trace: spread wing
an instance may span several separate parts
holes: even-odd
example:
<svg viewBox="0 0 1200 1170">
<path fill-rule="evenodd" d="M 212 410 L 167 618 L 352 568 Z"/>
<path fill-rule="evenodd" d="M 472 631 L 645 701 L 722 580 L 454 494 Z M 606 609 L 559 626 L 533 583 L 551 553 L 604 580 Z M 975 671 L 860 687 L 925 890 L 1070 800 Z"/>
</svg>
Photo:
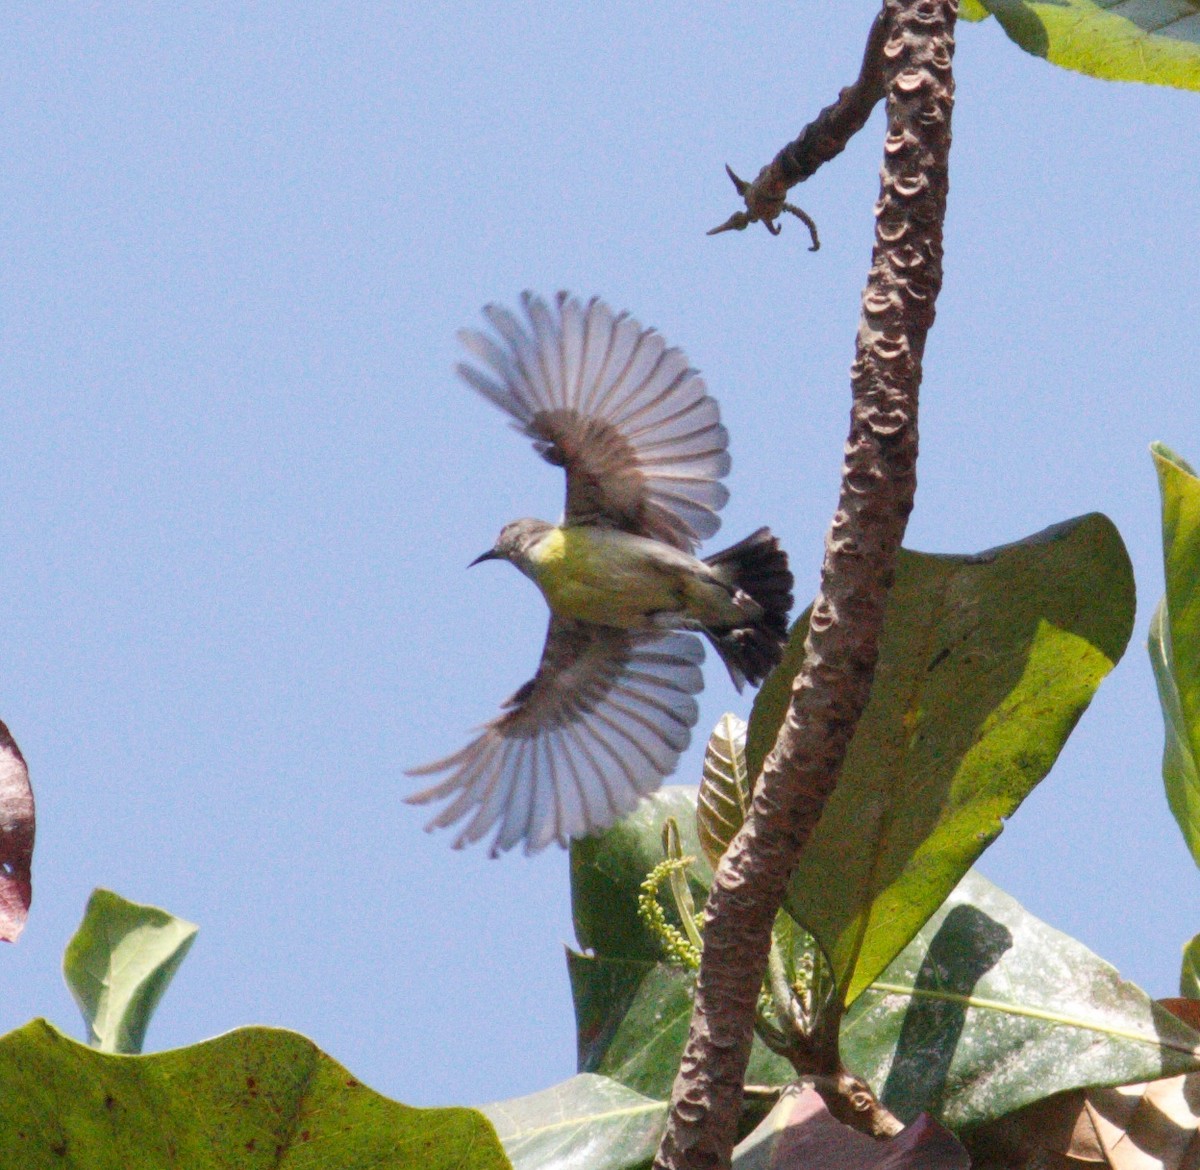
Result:
<svg viewBox="0 0 1200 1170">
<path fill-rule="evenodd" d="M 703 646 L 697 637 L 688 633 L 644 634 L 552 617 L 538 671 L 505 703 L 505 710 L 460 752 L 408 772 L 413 776 L 450 772 L 443 782 L 406 798 L 411 804 L 450 799 L 426 828 L 442 827 L 467 819 L 454 847 L 473 843 L 497 827 L 491 850 L 493 857 L 524 840 L 526 854 L 540 850 L 554 840 L 565 846 L 569 839 L 600 832 L 633 810 L 640 798 L 656 790 L 686 748 L 699 711 L 694 697 L 702 688 Z"/>
<path fill-rule="evenodd" d="M 680 349 L 668 348 L 660 335 L 593 298 L 586 306 L 562 292 L 553 306 L 527 292 L 522 297 L 528 325 L 503 308 L 490 304 L 483 311 L 500 340 L 476 331 L 462 330 L 460 339 L 487 371 L 462 363 L 457 370 L 469 384 L 511 416 L 549 462 L 564 467 L 567 480 L 565 522 L 602 524 L 661 540 L 687 552 L 716 532 L 729 491 L 718 481 L 729 472 L 728 434 L 720 422 L 717 404 Z"/>
</svg>

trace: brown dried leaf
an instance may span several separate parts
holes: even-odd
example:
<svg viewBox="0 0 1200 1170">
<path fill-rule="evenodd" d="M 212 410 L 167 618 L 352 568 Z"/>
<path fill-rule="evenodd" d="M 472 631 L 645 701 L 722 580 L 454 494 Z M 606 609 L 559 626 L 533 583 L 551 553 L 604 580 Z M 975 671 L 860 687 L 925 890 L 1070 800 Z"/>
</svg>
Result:
<svg viewBox="0 0 1200 1170">
<path fill-rule="evenodd" d="M 0 940 L 14 942 L 25 925 L 31 900 L 31 865 L 35 832 L 34 801 L 26 764 L 18 747 L 5 725 L 0 721 Z"/>
<path fill-rule="evenodd" d="M 1148 1083 L 1059 1094 L 1023 1109 L 973 1135 L 970 1143 L 976 1167 L 987 1170 L 1060 1167 L 1064 1170 L 1086 1170 L 1102 1166 L 1111 1170 L 1196 1170 L 1200 1165 L 1200 1074 L 1189 1074 Z"/>
<path fill-rule="evenodd" d="M 800 1170 L 814 1166 L 826 1170 L 970 1170 L 966 1151 L 950 1132 L 924 1113 L 895 1137 L 880 1142 L 837 1121 L 829 1112 L 820 1095 L 811 1086 L 789 1089 L 761 1125 L 734 1150 L 733 1170 Z"/>
<path fill-rule="evenodd" d="M 1148 1084 L 1089 1090 L 1088 1105 L 1110 1166 L 1115 1170 L 1192 1170 L 1200 1164 L 1200 1075 L 1191 1074 L 1157 1081 Z"/>
</svg>

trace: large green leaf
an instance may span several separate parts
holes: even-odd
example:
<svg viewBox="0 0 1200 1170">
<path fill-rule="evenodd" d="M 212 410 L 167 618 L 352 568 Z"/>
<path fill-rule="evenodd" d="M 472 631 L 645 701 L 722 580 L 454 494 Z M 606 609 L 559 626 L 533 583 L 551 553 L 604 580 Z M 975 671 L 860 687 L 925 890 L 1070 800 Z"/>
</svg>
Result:
<svg viewBox="0 0 1200 1170">
<path fill-rule="evenodd" d="M 63 1170 L 68 1166 L 95 1170 L 160 1170 L 164 1167 L 212 1170 L 286 1167 L 290 1170 L 452 1170 L 504 1170 L 509 1164 L 488 1120 L 472 1109 L 414 1109 L 386 1099 L 365 1086 L 302 1035 L 268 1028 L 244 1028 L 195 1046 L 144 1056 L 111 1055 L 73 1041 L 38 1019 L 0 1039 L 0 1164 L 22 1170 Z"/>
<path fill-rule="evenodd" d="M 1160 443 L 1151 448 L 1160 484 L 1166 594 L 1153 616 L 1148 645 L 1166 728 L 1162 769 L 1168 802 L 1195 860 L 1200 865 L 1200 681 L 1200 480 L 1188 464 Z"/>
<path fill-rule="evenodd" d="M 667 1102 L 650 1099 L 605 1077 L 582 1073 L 545 1091 L 484 1106 L 480 1110 L 491 1120 L 515 1170 L 563 1170 L 572 1166 L 590 1170 L 628 1170 L 648 1164 L 656 1151 L 666 1121 Z"/>
<path fill-rule="evenodd" d="M 840 780 L 802 857 L 788 893 L 787 909 L 822 943 L 847 1004 L 863 991 L 940 905 L 1030 791 L 1046 775 L 1100 682 L 1123 652 L 1133 626 L 1134 588 L 1129 559 L 1114 525 L 1104 516 L 1089 514 L 1011 545 L 969 557 L 902 552 L 889 602 L 871 699 L 851 743 Z M 767 680 L 754 706 L 747 741 L 748 771 L 755 777 L 782 721 L 807 628 L 803 617 L 793 633 L 783 665 Z"/>
<path fill-rule="evenodd" d="M 982 6 L 995 15 L 1011 39 L 1028 52 L 1061 66 L 1102 79 L 1136 81 L 1188 89 L 1200 89 L 1200 4 L 1191 0 L 982 0 Z"/>
<path fill-rule="evenodd" d="M 90 1044 L 105 1052 L 140 1053 L 152 1013 L 195 939 L 198 927 L 155 907 L 130 902 L 110 891 L 97 888 L 90 897 L 81 924 L 65 950 L 63 965 L 65 979 L 87 1024 Z"/>
<path fill-rule="evenodd" d="M 885 1105 L 905 1121 L 927 1110 L 955 1130 L 976 1126 L 1057 1092 L 1087 1086 L 1144 1082 L 1200 1069 L 1200 1037 L 1080 943 L 1046 925 L 977 873 L 971 872 L 878 981 L 854 1005 L 843 1024 L 840 1049 L 848 1068 L 869 1080 Z"/>
</svg>

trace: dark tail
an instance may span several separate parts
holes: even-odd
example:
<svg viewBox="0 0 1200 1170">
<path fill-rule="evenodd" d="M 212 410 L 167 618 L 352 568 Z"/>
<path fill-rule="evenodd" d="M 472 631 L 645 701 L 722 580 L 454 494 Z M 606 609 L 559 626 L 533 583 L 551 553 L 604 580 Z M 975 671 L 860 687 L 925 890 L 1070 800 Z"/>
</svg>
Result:
<svg viewBox="0 0 1200 1170">
<path fill-rule="evenodd" d="M 793 601 L 793 577 L 788 567 L 787 556 L 772 533 L 765 526 L 733 546 L 709 558 L 705 561 L 734 592 L 734 602 L 743 603 L 747 614 L 746 624 L 724 629 L 706 628 L 705 632 L 724 662 L 738 691 L 747 682 L 756 687 L 781 659 L 788 635 L 788 617 Z"/>
</svg>

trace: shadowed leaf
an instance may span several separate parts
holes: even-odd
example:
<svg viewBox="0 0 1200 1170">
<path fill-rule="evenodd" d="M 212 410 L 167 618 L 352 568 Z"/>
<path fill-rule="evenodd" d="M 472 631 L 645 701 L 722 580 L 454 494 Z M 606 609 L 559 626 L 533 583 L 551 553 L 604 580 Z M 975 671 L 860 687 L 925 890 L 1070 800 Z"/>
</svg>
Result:
<svg viewBox="0 0 1200 1170">
<path fill-rule="evenodd" d="M 1102 79 L 1142 82 L 1193 90 L 1200 89 L 1200 5 L 1194 0 L 1140 0 L 1136 3 L 1115 3 L 1111 0 L 980 0 L 982 6 L 995 16 L 1011 39 L 1028 52 L 1069 69 Z"/>
<path fill-rule="evenodd" d="M 198 927 L 158 908 L 131 902 L 108 890 L 96 889 L 89 898 L 83 921 L 65 950 L 63 966 L 64 976 L 88 1027 L 89 1043 L 105 1052 L 140 1053 L 149 1021 L 162 996 L 195 939 Z"/>
<path fill-rule="evenodd" d="M 25 762 L 19 749 L 5 725 L 0 721 L 0 940 L 12 942 L 18 938 L 26 922 L 31 901 L 31 866 L 35 834 L 35 816 L 33 795 Z"/>
<path fill-rule="evenodd" d="M 143 1056 L 112 1055 L 81 1045 L 39 1020 L 0 1038 L 0 1163 L 22 1170 L 62 1170 L 70 1166 L 93 1170 L 161 1170 L 165 1167 L 186 1167 L 190 1170 L 272 1170 L 283 1165 L 298 1170 L 412 1170 L 505 1170 L 509 1165 L 489 1122 L 474 1109 L 414 1109 L 386 1099 L 365 1086 L 303 1036 L 277 1029 L 245 1028 L 191 1047 Z"/>
<path fill-rule="evenodd" d="M 746 723 L 735 715 L 727 713 L 721 717 L 710 737 L 706 748 L 697 806 L 697 826 L 699 842 L 710 865 L 715 867 L 745 819 L 752 793 L 745 757 Z"/>
<path fill-rule="evenodd" d="M 825 949 L 847 1004 L 877 976 L 942 902 L 1034 786 L 1046 775 L 1100 682 L 1123 653 L 1133 624 L 1134 594 L 1130 562 L 1118 534 L 1107 517 L 1089 514 L 1008 546 L 972 556 L 947 556 L 902 552 L 891 592 L 871 699 L 853 737 L 839 782 L 797 867 L 785 906 Z M 782 722 L 801 655 L 807 620 L 801 617 L 791 637 L 783 665 L 765 682 L 755 703 L 747 738 L 748 774 L 756 776 Z"/>
<path fill-rule="evenodd" d="M 1151 448 L 1160 484 L 1166 593 L 1152 619 L 1148 646 L 1164 717 L 1165 739 L 1162 769 L 1169 805 L 1195 861 L 1200 865 L 1200 681 L 1200 481 L 1187 463 L 1159 443 Z"/>
<path fill-rule="evenodd" d="M 580 1072 L 600 1072 L 635 1090 L 664 1100 L 669 1097 L 688 1034 L 692 1009 L 695 973 L 668 964 L 581 955 L 568 949 L 567 960 L 576 1012 Z M 790 1062 L 772 1053 L 755 1039 L 746 1076 L 748 1082 L 759 1084 L 784 1084 L 795 1077 Z"/>
<path fill-rule="evenodd" d="M 850 1009 L 842 1029 L 842 1053 L 848 1068 L 869 1081 L 885 1106 L 905 1121 L 926 1110 L 957 1131 L 989 1122 L 1050 1094 L 1081 1087 L 1149 1081 L 1200 1069 L 1200 1037 L 1081 944 L 1046 925 L 973 871 L 871 988 Z"/>
</svg>

